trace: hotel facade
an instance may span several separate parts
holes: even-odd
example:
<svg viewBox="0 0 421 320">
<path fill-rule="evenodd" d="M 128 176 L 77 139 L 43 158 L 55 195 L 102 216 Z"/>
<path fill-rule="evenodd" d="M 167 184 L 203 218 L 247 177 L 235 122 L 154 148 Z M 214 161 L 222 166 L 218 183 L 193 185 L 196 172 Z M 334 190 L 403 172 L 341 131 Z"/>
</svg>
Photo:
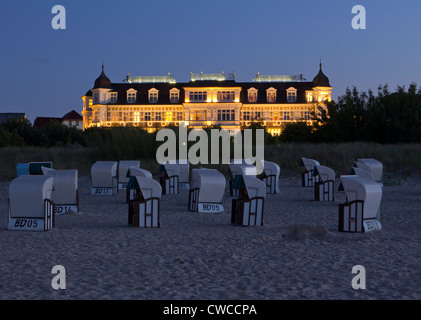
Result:
<svg viewBox="0 0 421 320">
<path fill-rule="evenodd" d="M 248 126 L 254 121 L 260 121 L 272 135 L 279 135 L 286 123 L 305 122 L 312 126 L 312 114 L 320 112 L 318 107 L 326 108 L 325 102 L 331 100 L 331 88 L 328 77 L 323 74 L 321 62 L 320 69 L 312 81 L 306 81 L 301 74 L 296 76 L 280 75 L 258 75 L 250 82 L 236 82 L 234 73 L 206 74 L 192 74 L 189 82 L 179 83 L 171 76 L 129 76 L 121 83 L 112 83 L 105 74 L 103 65 L 101 75 L 95 80 L 94 85 L 83 97 L 83 128 L 98 127 L 131 126 L 143 128 L 151 132 L 167 126 L 184 124 L 191 128 L 198 129 L 203 127 L 219 125 L 222 129 L 226 129 L 233 133 Z"/>
</svg>

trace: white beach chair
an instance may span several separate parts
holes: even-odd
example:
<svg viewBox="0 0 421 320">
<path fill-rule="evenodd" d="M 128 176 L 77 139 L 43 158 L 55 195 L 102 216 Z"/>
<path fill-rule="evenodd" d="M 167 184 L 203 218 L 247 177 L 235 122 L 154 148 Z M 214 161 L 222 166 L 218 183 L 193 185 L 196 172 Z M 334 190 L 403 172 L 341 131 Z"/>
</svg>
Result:
<svg viewBox="0 0 421 320">
<path fill-rule="evenodd" d="M 371 158 L 365 158 L 363 159 L 356 159 L 358 160 L 354 162 L 354 167 L 355 167 L 369 171 L 373 176 L 374 181 L 380 183 L 382 182 L 383 170 L 383 164 L 379 161 L 375 159 Z"/>
<path fill-rule="evenodd" d="M 356 175 L 362 178 L 369 179 L 375 181 L 372 173 L 369 171 L 365 169 L 354 167 L 352 167 L 351 170 L 350 175 Z"/>
<path fill-rule="evenodd" d="M 162 193 L 162 188 L 160 184 L 153 179 L 146 177 L 136 176 L 134 180 L 136 193 L 135 200 L 129 202 L 129 207 L 128 221 L 129 225 L 133 225 L 135 227 L 146 227 L 144 228 L 160 227 L 160 201 Z"/>
<path fill-rule="evenodd" d="M 118 162 L 118 188 L 119 190 L 127 188 L 127 184 L 129 180 L 127 176 L 127 172 L 129 168 L 130 167 L 134 167 L 139 168 L 140 166 L 140 161 L 136 160 L 123 160 Z"/>
<path fill-rule="evenodd" d="M 41 167 L 52 168 L 52 162 L 29 162 L 27 163 L 19 163 L 17 166 L 17 176 L 24 175 L 43 175 Z"/>
<path fill-rule="evenodd" d="M 42 171 L 44 175 L 52 176 L 54 179 L 54 188 L 52 192 L 51 199 L 55 205 L 55 214 L 63 214 L 71 212 L 79 212 L 79 204 L 78 181 L 78 171 L 74 169 L 56 170 L 51 168 L 41 167 Z"/>
<path fill-rule="evenodd" d="M 305 168 L 305 170 L 302 174 L 302 186 L 305 187 L 314 187 L 316 182 L 318 181 L 318 177 L 313 175 L 314 167 L 321 164 L 317 161 L 312 159 L 305 158 L 301 158 L 300 166 Z"/>
<path fill-rule="evenodd" d="M 162 189 L 162 193 L 165 194 L 178 194 L 179 192 L 180 169 L 180 166 L 177 164 L 172 164 L 166 163 L 160 167 L 164 172 L 164 176 L 160 178 L 160 182 Z"/>
<path fill-rule="evenodd" d="M 54 184 L 54 179 L 52 176 L 34 175 L 21 175 L 13 180 L 10 184 L 9 189 L 8 229 L 9 230 L 20 230 L 43 231 L 47 231 L 53 228 L 55 223 L 54 204 L 51 200 L 51 196 Z"/>
<path fill-rule="evenodd" d="M 231 159 L 229 166 L 229 170 L 231 174 L 231 179 L 229 180 L 230 192 L 231 196 L 238 197 L 239 193 L 238 189 L 232 187 L 233 183 L 237 176 L 238 177 L 239 177 L 243 175 L 247 175 L 256 177 L 257 173 L 257 169 L 254 165 L 250 164 L 244 159 L 233 159 L 232 161 Z"/>
<path fill-rule="evenodd" d="M 335 173 L 332 169 L 325 166 L 315 165 L 313 172 L 313 174 L 316 178 L 315 186 L 314 191 L 315 189 L 315 201 L 334 201 L 334 189 Z"/>
<path fill-rule="evenodd" d="M 234 186 L 239 190 L 240 193 L 238 198 L 232 200 L 231 223 L 236 225 L 245 226 L 263 226 L 264 199 L 265 200 L 267 185 L 261 180 L 252 176 L 242 175 L 240 179 L 236 179 L 235 183 L 238 185 Z"/>
<path fill-rule="evenodd" d="M 178 187 L 179 185 L 179 190 L 189 190 L 190 186 L 190 172 L 189 161 L 187 160 L 176 160 L 177 164 L 179 167 L 179 180 Z"/>
<path fill-rule="evenodd" d="M 189 197 L 189 211 L 198 212 L 215 213 L 224 212 L 224 197 L 226 182 L 224 175 L 215 169 L 200 168 L 200 169 L 192 169 Z"/>
<path fill-rule="evenodd" d="M 114 161 L 97 161 L 91 168 L 91 195 L 115 195 L 118 193 L 117 170 L 118 162 Z"/>
<path fill-rule="evenodd" d="M 128 182 L 126 190 L 126 203 L 127 203 L 132 200 L 134 200 L 136 183 L 135 181 L 137 176 L 144 177 L 152 179 L 153 177 L 151 173 L 147 170 L 141 168 L 133 167 L 129 167 L 127 173 Z"/>
<path fill-rule="evenodd" d="M 275 194 L 279 192 L 279 186 L 278 188 L 279 183 L 280 169 L 279 165 L 273 162 L 267 161 L 262 161 L 263 163 L 264 173 L 261 179 L 266 185 L 266 193 L 269 194 Z"/>
<path fill-rule="evenodd" d="M 346 202 L 342 204 L 339 204 L 339 225 L 338 230 L 342 232 L 366 232 L 381 229 L 380 218 L 380 208 L 382 196 L 382 188 L 378 183 L 370 179 L 366 179 L 355 175 L 346 175 L 340 177 L 341 181 L 340 189 L 344 190 L 346 194 Z"/>
</svg>

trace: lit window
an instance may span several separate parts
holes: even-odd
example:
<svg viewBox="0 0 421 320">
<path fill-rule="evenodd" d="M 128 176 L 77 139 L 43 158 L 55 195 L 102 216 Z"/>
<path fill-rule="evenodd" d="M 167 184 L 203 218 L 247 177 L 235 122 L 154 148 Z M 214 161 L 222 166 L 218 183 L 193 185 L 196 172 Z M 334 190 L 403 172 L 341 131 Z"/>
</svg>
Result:
<svg viewBox="0 0 421 320">
<path fill-rule="evenodd" d="M 267 102 L 276 102 L 276 89 L 272 88 L 268 88 L 270 89 L 267 89 Z"/>
<path fill-rule="evenodd" d="M 235 99 L 235 92 L 233 91 L 218 91 L 217 94 L 217 100 L 220 101 L 234 101 Z"/>
<path fill-rule="evenodd" d="M 314 100 L 313 96 L 313 92 L 307 92 L 307 102 L 313 102 L 314 101 L 313 98 Z"/>
<path fill-rule="evenodd" d="M 228 109 L 226 110 L 218 110 L 217 117 L 218 117 L 218 121 L 234 121 L 235 119 L 235 110 L 233 109 Z"/>
<path fill-rule="evenodd" d="M 190 101 L 206 101 L 207 99 L 207 92 L 205 91 L 192 91 L 194 92 L 190 92 L 189 97 Z"/>
<path fill-rule="evenodd" d="M 257 92 L 250 92 L 248 97 L 248 101 L 251 103 L 257 102 Z"/>
<path fill-rule="evenodd" d="M 139 122 L 140 120 L 140 114 L 139 112 L 135 112 L 133 113 L 134 117 L 133 118 L 134 122 Z"/>
<path fill-rule="evenodd" d="M 112 92 L 111 95 L 110 99 L 110 103 L 116 103 L 117 101 L 117 94 L 116 92 Z"/>
<path fill-rule="evenodd" d="M 248 102 L 252 103 L 257 102 L 257 89 L 253 88 L 249 88 L 251 89 L 248 89 Z"/>
<path fill-rule="evenodd" d="M 194 110 L 190 112 L 190 120 L 193 121 L 205 121 L 206 119 L 206 110 Z"/>
</svg>

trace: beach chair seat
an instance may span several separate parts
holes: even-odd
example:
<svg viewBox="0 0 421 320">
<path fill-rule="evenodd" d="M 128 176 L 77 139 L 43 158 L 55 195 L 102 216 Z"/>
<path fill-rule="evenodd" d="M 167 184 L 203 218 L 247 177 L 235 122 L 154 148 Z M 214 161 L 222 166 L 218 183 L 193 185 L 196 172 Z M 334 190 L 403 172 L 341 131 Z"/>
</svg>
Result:
<svg viewBox="0 0 421 320">
<path fill-rule="evenodd" d="M 13 180 L 10 184 L 9 189 L 8 229 L 9 230 L 20 230 L 43 231 L 47 231 L 53 228 L 55 224 L 54 203 L 50 200 L 54 185 L 54 179 L 52 176 L 34 175 L 21 175 Z"/>
<path fill-rule="evenodd" d="M 91 195 L 104 195 L 106 196 L 115 195 L 118 193 L 118 189 L 117 170 L 118 162 L 114 161 L 96 161 L 91 168 Z"/>
<path fill-rule="evenodd" d="M 224 212 L 224 197 L 226 182 L 224 175 L 215 169 L 200 168 L 192 170 L 189 194 L 189 211 L 195 212 L 216 213 Z"/>
<path fill-rule="evenodd" d="M 256 177 L 257 175 L 257 168 L 252 164 L 244 159 L 232 159 L 230 162 L 229 167 L 229 171 L 231 174 L 231 176 L 229 180 L 230 194 L 231 196 L 238 197 L 239 195 L 239 190 L 235 188 L 233 188 L 233 181 L 235 180 L 236 176 L 248 175 Z"/>
<path fill-rule="evenodd" d="M 51 199 L 55 205 L 55 214 L 59 215 L 71 212 L 79 212 L 79 203 L 78 180 L 78 171 L 75 169 L 69 169 L 57 170 L 49 168 L 42 167 L 42 171 L 44 175 L 51 176 L 54 178 L 54 188 L 52 192 Z"/>
<path fill-rule="evenodd" d="M 134 200 L 135 192 L 136 181 L 136 176 L 139 176 L 148 178 L 152 179 L 153 177 L 151 173 L 147 170 L 141 168 L 135 167 L 129 167 L 127 174 L 128 181 L 126 191 L 126 202 L 127 204 L 130 200 Z"/>
<path fill-rule="evenodd" d="M 318 177 L 314 180 L 316 180 L 314 189 L 315 193 L 315 201 L 334 201 L 334 189 L 335 173 L 332 169 L 325 166 L 315 165 L 313 172 L 313 176 Z"/>
<path fill-rule="evenodd" d="M 304 167 L 304 171 L 305 170 L 302 174 L 302 186 L 305 187 L 314 187 L 316 182 L 318 181 L 318 176 L 314 176 L 313 173 L 315 164 L 316 165 L 320 165 L 320 163 L 314 159 L 302 158 L 300 164 L 301 167 Z"/>
<path fill-rule="evenodd" d="M 162 187 L 158 182 L 151 178 L 139 176 L 135 176 L 134 183 L 135 196 L 134 199 L 129 201 L 128 210 L 128 224 L 135 227 L 154 228 L 160 227 L 160 201 L 162 193 Z"/>
<path fill-rule="evenodd" d="M 164 172 L 164 176 L 160 178 L 160 182 L 162 189 L 162 194 L 178 194 L 179 192 L 180 167 L 178 164 L 173 164 L 167 163 L 165 164 L 160 166 L 160 170 Z"/>
<path fill-rule="evenodd" d="M 382 196 L 382 188 L 378 183 L 370 179 L 362 178 L 355 175 L 345 175 L 340 177 L 341 181 L 339 189 L 345 191 L 346 195 L 346 202 L 339 205 L 339 215 L 338 230 L 341 232 L 366 232 L 374 230 L 380 230 L 382 227 L 380 221 L 380 208 Z"/>
<path fill-rule="evenodd" d="M 243 175 L 235 180 L 235 186 L 239 191 L 239 197 L 232 199 L 231 222 L 232 224 L 242 226 L 263 226 L 264 199 L 265 200 L 267 185 L 261 180 L 252 176 Z"/>
<path fill-rule="evenodd" d="M 279 165 L 273 162 L 263 160 L 263 165 L 264 169 L 263 173 L 260 177 L 260 178 L 266 185 L 266 194 L 274 194 L 279 193 L 279 186 L 278 188 L 279 183 L 280 169 Z"/>
</svg>

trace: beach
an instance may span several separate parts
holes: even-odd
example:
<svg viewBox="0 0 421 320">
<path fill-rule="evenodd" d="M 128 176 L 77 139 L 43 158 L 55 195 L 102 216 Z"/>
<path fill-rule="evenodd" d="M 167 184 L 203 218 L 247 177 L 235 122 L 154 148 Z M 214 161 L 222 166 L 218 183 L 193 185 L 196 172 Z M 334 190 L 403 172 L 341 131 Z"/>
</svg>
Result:
<svg viewBox="0 0 421 320">
<path fill-rule="evenodd" d="M 381 208 L 382 230 L 355 234 L 338 232 L 338 204 L 345 202 L 345 193 L 338 190 L 338 179 L 335 184 L 335 202 L 315 202 L 313 188 L 301 188 L 301 177 L 280 177 L 279 193 L 266 195 L 264 207 L 264 227 L 239 227 L 231 224 L 231 197 L 226 189 L 225 212 L 218 214 L 188 212 L 188 190 L 175 195 L 163 195 L 161 199 L 161 228 L 135 228 L 128 225 L 128 206 L 125 201 L 125 190 L 114 196 L 90 196 L 90 176 L 79 177 L 80 212 L 56 216 L 55 228 L 47 232 L 7 231 L 8 195 L 9 181 L 0 182 L 0 299 L 130 300 L 182 300 L 210 299 L 229 300 L 281 300 L 285 299 L 302 300 L 340 299 L 375 300 L 393 299 L 421 300 L 421 180 L 419 176 L 411 176 L 399 184 L 384 184 Z M 55 275 L 50 272 L 56 264 L 65 267 L 66 290 L 54 290 L 50 284 Z M 353 289 L 351 282 L 356 275 L 350 271 L 358 264 L 366 269 L 366 289 Z"/>
</svg>

